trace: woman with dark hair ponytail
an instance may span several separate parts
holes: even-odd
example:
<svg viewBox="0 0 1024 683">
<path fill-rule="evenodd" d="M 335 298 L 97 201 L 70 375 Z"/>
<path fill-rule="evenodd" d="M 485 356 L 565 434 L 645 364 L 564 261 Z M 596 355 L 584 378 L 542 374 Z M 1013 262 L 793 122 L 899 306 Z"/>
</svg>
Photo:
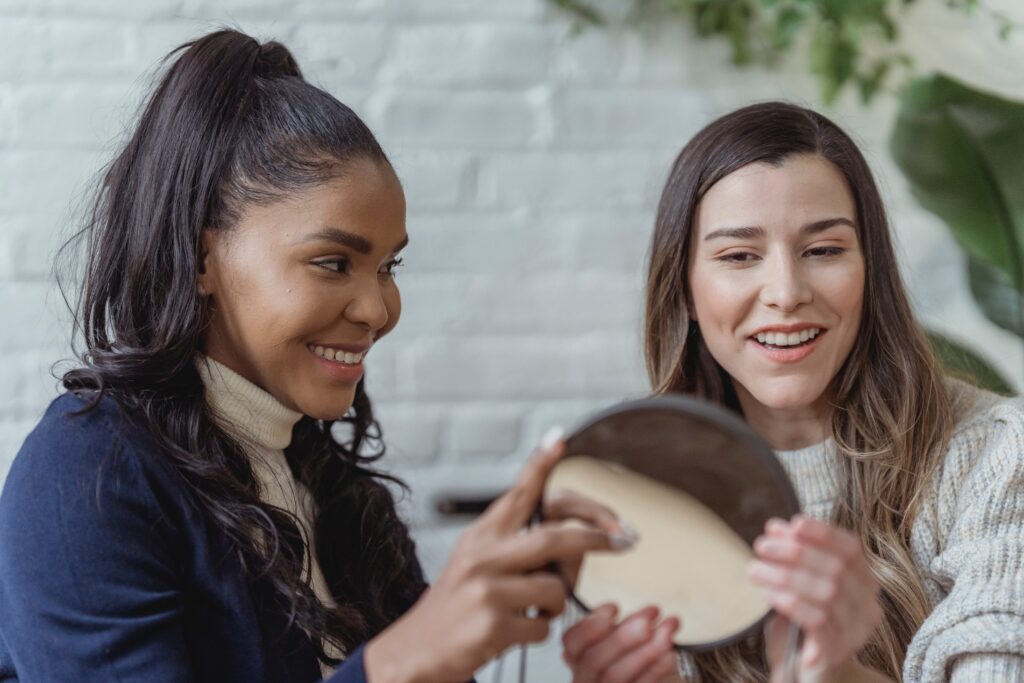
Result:
<svg viewBox="0 0 1024 683">
<path fill-rule="evenodd" d="M 582 499 L 556 499 L 548 514 L 585 522 L 571 527 L 547 524 L 523 531 L 562 447 L 556 437 L 545 441 L 515 486 L 466 532 L 435 585 L 428 589 L 386 482 L 400 483 L 373 468 L 384 450 L 363 381 L 363 357 L 397 322 L 401 305 L 394 275 L 407 240 L 402 186 L 372 133 L 348 107 L 305 81 L 286 47 L 224 29 L 182 46 L 148 101 L 132 136 L 104 174 L 88 224 L 78 236 L 88 248 L 77 327 L 85 341 L 80 366 L 63 375 L 66 393 L 56 399 L 17 455 L 0 502 L 0 680 L 42 681 L 365 681 L 462 681 L 510 645 L 542 640 L 565 601 L 562 580 L 541 570 L 553 561 L 578 563 L 585 552 L 625 547 L 630 539 L 611 512 Z"/>
</svg>

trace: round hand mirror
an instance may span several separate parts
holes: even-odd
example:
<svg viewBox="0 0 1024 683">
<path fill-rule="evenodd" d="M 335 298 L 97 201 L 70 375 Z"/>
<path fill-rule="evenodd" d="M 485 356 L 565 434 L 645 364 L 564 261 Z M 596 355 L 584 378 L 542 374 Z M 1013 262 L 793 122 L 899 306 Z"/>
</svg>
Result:
<svg viewBox="0 0 1024 683">
<path fill-rule="evenodd" d="M 768 445 L 738 416 L 706 401 L 679 395 L 664 395 L 624 403 L 594 416 L 566 439 L 567 452 L 548 480 L 545 496 L 558 489 L 571 489 L 609 507 L 638 532 L 638 543 L 625 553 L 595 553 L 585 558 L 571 598 L 586 611 L 608 601 L 618 604 L 623 615 L 650 604 L 658 606 L 664 615 L 677 615 L 683 623 L 674 640 L 679 648 L 697 652 L 733 643 L 760 628 L 771 609 L 758 590 L 746 577 L 746 564 L 753 558 L 752 544 L 770 517 L 789 518 L 800 510 L 793 486 Z"/>
</svg>

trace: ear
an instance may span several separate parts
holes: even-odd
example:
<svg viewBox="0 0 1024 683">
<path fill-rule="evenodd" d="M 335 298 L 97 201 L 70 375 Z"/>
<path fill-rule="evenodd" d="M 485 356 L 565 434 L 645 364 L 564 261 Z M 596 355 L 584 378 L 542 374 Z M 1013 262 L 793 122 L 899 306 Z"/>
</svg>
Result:
<svg viewBox="0 0 1024 683">
<path fill-rule="evenodd" d="M 209 257 L 213 243 L 214 237 L 209 229 L 203 229 L 200 236 L 199 251 L 197 258 L 197 288 L 200 296 L 208 296 L 214 294 L 214 288 L 213 286 L 215 278 L 211 266 L 213 261 Z"/>
</svg>

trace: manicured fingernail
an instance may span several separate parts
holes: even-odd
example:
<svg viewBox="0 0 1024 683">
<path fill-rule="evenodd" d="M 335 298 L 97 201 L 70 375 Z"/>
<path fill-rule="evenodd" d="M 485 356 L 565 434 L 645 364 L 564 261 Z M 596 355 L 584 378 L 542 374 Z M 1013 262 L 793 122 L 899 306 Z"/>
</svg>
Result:
<svg viewBox="0 0 1024 683">
<path fill-rule="evenodd" d="M 636 539 L 622 534 L 612 533 L 614 534 L 609 534 L 609 540 L 612 550 L 619 551 L 625 551 L 630 549 L 635 545 Z"/>
<path fill-rule="evenodd" d="M 618 521 L 619 531 L 610 533 L 609 537 L 611 545 L 614 550 L 621 551 L 626 550 L 633 547 L 639 539 L 639 535 L 634 527 L 620 518 Z"/>
<path fill-rule="evenodd" d="M 639 538 L 639 535 L 635 528 L 627 521 L 620 517 L 617 517 L 617 522 L 622 534 L 630 536 L 634 538 Z"/>
<path fill-rule="evenodd" d="M 546 450 L 552 449 L 564 436 L 564 429 L 561 427 L 556 425 L 548 429 L 543 436 L 541 440 L 541 447 Z"/>
<path fill-rule="evenodd" d="M 820 651 L 815 641 L 812 640 L 806 644 L 803 649 L 803 657 L 802 657 L 804 665 L 810 667 L 815 665 L 819 659 Z"/>
<path fill-rule="evenodd" d="M 646 619 L 636 619 L 627 626 L 627 634 L 638 639 L 645 638 L 649 635 L 651 627 L 651 622 Z"/>
</svg>

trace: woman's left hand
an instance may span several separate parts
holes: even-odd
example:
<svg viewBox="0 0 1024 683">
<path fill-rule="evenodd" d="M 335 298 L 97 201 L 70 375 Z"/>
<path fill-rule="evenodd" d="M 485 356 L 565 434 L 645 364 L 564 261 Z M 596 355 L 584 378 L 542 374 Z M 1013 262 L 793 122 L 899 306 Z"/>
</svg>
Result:
<svg viewBox="0 0 1024 683">
<path fill-rule="evenodd" d="M 860 542 L 853 534 L 824 522 L 797 515 L 789 522 L 773 518 L 766 525 L 766 533 L 755 540 L 754 550 L 758 559 L 750 564 L 748 573 L 752 581 L 761 588 L 775 611 L 800 626 L 804 636 L 799 666 L 802 672 L 813 672 L 826 679 L 829 672 L 846 667 L 867 642 L 881 620 L 882 612 L 879 602 L 879 586 L 870 569 Z"/>
</svg>

